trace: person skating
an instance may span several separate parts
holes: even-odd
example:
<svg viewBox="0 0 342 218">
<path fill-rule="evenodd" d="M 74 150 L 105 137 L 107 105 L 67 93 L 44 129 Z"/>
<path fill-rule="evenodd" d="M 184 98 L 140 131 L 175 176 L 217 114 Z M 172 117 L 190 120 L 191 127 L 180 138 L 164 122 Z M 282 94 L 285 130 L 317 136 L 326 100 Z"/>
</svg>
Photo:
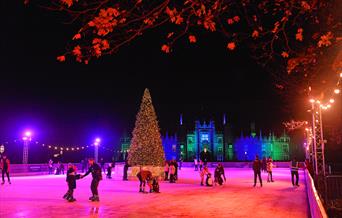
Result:
<svg viewBox="0 0 342 218">
<path fill-rule="evenodd" d="M 182 158 L 183 157 L 180 157 L 179 162 L 179 170 L 181 170 L 183 161 Z"/>
<path fill-rule="evenodd" d="M 146 193 L 145 190 L 146 183 L 147 181 L 149 188 L 150 186 L 150 192 L 152 192 L 152 185 L 150 184 L 152 179 L 152 173 L 150 171 L 146 170 L 140 170 L 140 172 L 138 172 L 137 176 L 139 180 L 140 183 L 139 188 L 139 192 Z"/>
<path fill-rule="evenodd" d="M 214 175 L 214 183 L 217 184 L 222 185 L 223 183 L 223 181 L 222 176 L 223 176 L 225 183 L 226 181 L 226 179 L 223 166 L 221 163 L 219 163 L 215 170 Z"/>
<path fill-rule="evenodd" d="M 112 167 L 113 169 L 112 164 L 113 163 L 109 163 L 107 169 L 107 173 L 106 177 L 109 179 L 112 179 L 112 175 L 111 177 L 112 173 Z"/>
<path fill-rule="evenodd" d="M 267 170 L 267 161 L 266 157 L 263 157 L 261 164 L 262 162 L 262 167 L 261 165 L 262 169 L 262 172 L 266 172 Z"/>
<path fill-rule="evenodd" d="M 196 157 L 194 159 L 194 163 L 195 171 L 198 171 L 198 161 Z"/>
<path fill-rule="evenodd" d="M 64 174 L 64 169 L 65 171 L 64 166 L 64 165 L 61 161 L 60 163 L 60 170 L 61 174 L 65 175 Z"/>
<path fill-rule="evenodd" d="M 165 161 L 164 174 L 165 174 L 164 179 L 164 181 L 168 181 L 169 171 L 169 165 L 168 161 Z"/>
<path fill-rule="evenodd" d="M 257 177 L 259 178 L 260 186 L 262 187 L 261 171 L 262 164 L 260 160 L 259 159 L 258 155 L 256 155 L 256 157 L 253 163 L 254 179 L 254 187 L 256 186 L 257 178 Z"/>
<path fill-rule="evenodd" d="M 123 179 L 124 181 L 128 181 L 128 174 L 127 174 L 129 166 L 128 162 L 126 159 L 125 164 L 123 168 Z"/>
<path fill-rule="evenodd" d="M 201 182 L 201 186 L 205 185 L 204 184 L 204 177 L 208 175 L 209 174 L 210 174 L 209 170 L 207 166 L 204 166 L 202 170 L 200 172 Z"/>
<path fill-rule="evenodd" d="M 291 162 L 291 173 L 292 185 L 295 186 L 299 187 L 299 183 L 298 185 L 299 180 L 299 176 L 298 172 L 299 168 L 299 164 L 297 160 L 296 161 L 296 157 L 295 156 Z M 294 182 L 294 175 L 296 178 L 296 182 Z"/>
<path fill-rule="evenodd" d="M 155 193 L 160 193 L 160 188 L 158 180 L 158 177 L 154 177 L 156 178 L 153 178 L 152 185 L 152 191 Z"/>
<path fill-rule="evenodd" d="M 105 171 L 105 162 L 103 158 L 102 157 L 100 161 L 101 169 L 103 172 L 103 173 L 107 173 Z"/>
<path fill-rule="evenodd" d="M 92 176 L 91 189 L 92 195 L 89 199 L 89 200 L 94 201 L 99 201 L 98 188 L 99 183 L 102 179 L 102 170 L 100 166 L 96 163 L 95 163 L 94 159 L 90 158 L 88 161 L 90 166 L 88 170 L 85 174 L 80 177 L 83 178 L 90 174 L 91 172 Z"/>
<path fill-rule="evenodd" d="M 201 161 L 202 161 L 205 167 L 207 164 L 210 160 L 210 152 L 206 149 L 208 148 L 204 148 L 204 149 L 205 150 L 201 151 L 200 156 Z"/>
<path fill-rule="evenodd" d="M 207 175 L 206 182 L 206 186 L 211 187 L 213 186 L 213 181 L 211 175 L 211 173 L 208 173 Z"/>
<path fill-rule="evenodd" d="M 176 172 L 176 168 L 174 164 L 175 163 L 171 163 L 169 167 L 170 182 L 171 183 L 175 183 L 176 177 L 175 179 L 176 175 L 175 177 Z"/>
<path fill-rule="evenodd" d="M 49 175 L 53 174 L 53 162 L 51 158 L 48 162 L 48 167 Z"/>
<path fill-rule="evenodd" d="M 68 167 L 66 181 L 68 186 L 68 190 L 66 194 L 62 197 L 65 199 L 69 201 L 69 202 L 73 202 L 77 200 L 73 197 L 74 189 L 76 189 L 76 180 L 79 179 L 80 179 L 80 175 L 78 174 L 77 173 L 76 167 L 71 164 L 68 164 Z"/>
<path fill-rule="evenodd" d="M 267 161 L 267 171 L 268 175 L 267 182 L 274 182 L 272 174 L 273 167 L 274 167 L 272 158 L 270 156 Z"/>
<path fill-rule="evenodd" d="M 0 161 L 1 161 L 2 175 L 2 186 L 5 182 L 5 174 L 6 174 L 8 181 L 9 184 L 11 184 L 9 172 L 10 172 L 10 161 L 7 157 L 6 155 L 3 155 L 2 159 Z"/>
<path fill-rule="evenodd" d="M 174 179 L 175 181 L 178 180 L 178 167 L 179 169 L 178 163 L 175 159 L 173 162 L 174 167 L 175 165 Z"/>
<path fill-rule="evenodd" d="M 200 158 L 199 163 L 200 173 L 202 171 L 203 163 L 201 159 Z"/>
</svg>

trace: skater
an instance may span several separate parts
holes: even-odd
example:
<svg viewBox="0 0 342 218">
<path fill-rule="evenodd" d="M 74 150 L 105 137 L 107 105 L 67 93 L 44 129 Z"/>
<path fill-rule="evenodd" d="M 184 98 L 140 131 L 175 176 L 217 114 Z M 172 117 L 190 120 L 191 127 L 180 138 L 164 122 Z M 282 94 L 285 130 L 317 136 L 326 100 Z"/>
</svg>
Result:
<svg viewBox="0 0 342 218">
<path fill-rule="evenodd" d="M 204 184 L 204 177 L 208 175 L 209 174 L 210 174 L 209 170 L 207 166 L 205 166 L 204 165 L 203 170 L 200 171 L 201 182 L 201 186 L 205 185 Z"/>
<path fill-rule="evenodd" d="M 208 173 L 207 175 L 206 182 L 206 186 L 211 187 L 213 186 L 213 182 L 211 177 L 211 173 Z"/>
<path fill-rule="evenodd" d="M 77 200 L 73 197 L 74 189 L 76 189 L 76 180 L 79 179 L 80 179 L 80 175 L 76 173 L 76 167 L 69 163 L 68 166 L 66 181 L 68 185 L 68 189 L 67 193 L 62 197 L 70 202 L 73 202 Z"/>
<path fill-rule="evenodd" d="M 169 167 L 170 181 L 170 183 L 175 183 L 176 177 L 175 179 L 176 168 L 174 164 L 175 163 L 171 163 Z"/>
<path fill-rule="evenodd" d="M 175 160 L 174 159 L 173 163 L 175 167 L 174 178 L 175 181 L 178 180 L 178 166 L 179 168 L 177 161 Z"/>
<path fill-rule="evenodd" d="M 61 161 L 60 164 L 60 173 L 64 175 L 64 165 Z"/>
<path fill-rule="evenodd" d="M 126 159 L 125 164 L 123 168 L 123 179 L 124 181 L 128 181 L 128 175 L 127 174 L 129 166 L 128 162 Z"/>
<path fill-rule="evenodd" d="M 253 163 L 254 179 L 254 187 L 256 186 L 257 178 L 257 177 L 259 178 L 260 186 L 262 187 L 261 171 L 262 165 L 261 160 L 260 162 L 259 158 L 257 154 L 256 157 Z"/>
<path fill-rule="evenodd" d="M 263 157 L 262 162 L 262 172 L 266 172 L 267 170 L 267 162 L 266 157 Z"/>
<path fill-rule="evenodd" d="M 199 163 L 200 173 L 202 171 L 203 163 L 201 159 L 200 159 Z"/>
<path fill-rule="evenodd" d="M 60 164 L 61 166 L 60 161 L 58 161 L 57 164 L 55 175 L 59 175 L 60 173 L 60 168 L 61 170 L 60 166 Z"/>
<path fill-rule="evenodd" d="M 154 177 L 152 183 L 152 192 L 156 193 L 160 193 L 160 189 L 158 181 L 158 177 Z"/>
<path fill-rule="evenodd" d="M 147 170 L 143 170 L 141 169 L 139 173 L 138 172 L 137 176 L 140 182 L 139 189 L 140 187 L 139 192 L 146 193 L 145 190 L 145 186 L 147 181 L 149 188 L 150 186 L 150 192 L 152 192 L 151 188 L 153 187 L 151 186 L 150 182 L 152 179 L 152 174 L 151 172 Z"/>
<path fill-rule="evenodd" d="M 80 177 L 83 178 L 90 174 L 91 172 L 92 176 L 91 189 L 92 195 L 89 199 L 89 200 L 94 201 L 99 201 L 98 188 L 99 183 L 102 179 L 102 171 L 100 166 L 96 163 L 95 162 L 93 158 L 90 158 L 88 161 L 90 166 L 88 170 L 85 174 Z"/>
<path fill-rule="evenodd" d="M 164 181 L 168 181 L 169 168 L 169 164 L 168 161 L 165 161 L 164 173 L 165 173 Z"/>
<path fill-rule="evenodd" d="M 295 156 L 291 162 L 291 173 L 292 185 L 295 186 L 299 187 L 299 183 L 298 185 L 299 179 L 299 173 L 298 175 L 299 164 L 297 160 L 296 161 L 296 157 Z M 296 178 L 296 182 L 294 182 L 294 175 Z"/>
<path fill-rule="evenodd" d="M 112 163 L 109 163 L 107 169 L 107 173 L 106 177 L 109 179 L 112 179 L 112 175 L 111 177 L 112 171 Z"/>
<path fill-rule="evenodd" d="M 48 167 L 49 175 L 53 174 L 53 162 L 51 158 L 48 162 Z"/>
<path fill-rule="evenodd" d="M 8 181 L 9 184 L 11 184 L 9 172 L 10 170 L 10 161 L 7 157 L 6 155 L 3 155 L 2 159 L 0 160 L 1 164 L 0 162 L 1 167 L 0 168 L 2 168 L 2 186 L 5 182 L 5 174 L 6 174 Z"/>
<path fill-rule="evenodd" d="M 274 166 L 273 163 L 273 161 L 271 157 L 269 157 L 267 161 L 267 171 L 268 175 L 267 182 L 274 182 L 272 175 L 272 171 Z"/>
<path fill-rule="evenodd" d="M 219 163 L 215 170 L 214 175 L 214 184 L 217 184 L 222 185 L 223 183 L 223 181 L 222 176 L 223 176 L 225 183 L 226 181 L 226 179 L 223 166 L 221 163 Z"/>
<path fill-rule="evenodd" d="M 198 171 L 198 161 L 196 157 L 194 159 L 194 163 L 195 171 Z"/>
<path fill-rule="evenodd" d="M 179 162 L 179 170 L 181 170 L 183 159 L 182 161 L 182 157 L 180 157 Z"/>
<path fill-rule="evenodd" d="M 103 158 L 102 157 L 100 161 L 101 169 L 103 172 L 104 174 L 105 172 L 105 162 Z"/>
<path fill-rule="evenodd" d="M 210 160 L 210 154 L 208 150 L 206 149 L 208 148 L 204 148 L 204 149 L 200 154 L 200 158 L 202 161 L 205 167 L 207 164 Z"/>
</svg>

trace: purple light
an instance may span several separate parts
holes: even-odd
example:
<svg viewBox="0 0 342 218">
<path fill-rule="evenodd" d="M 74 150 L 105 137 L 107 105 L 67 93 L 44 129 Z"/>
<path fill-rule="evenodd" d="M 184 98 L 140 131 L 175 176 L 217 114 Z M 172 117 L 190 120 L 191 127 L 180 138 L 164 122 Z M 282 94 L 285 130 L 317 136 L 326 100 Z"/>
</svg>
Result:
<svg viewBox="0 0 342 218">
<path fill-rule="evenodd" d="M 25 134 L 26 137 L 29 137 L 33 134 L 29 131 L 26 131 Z"/>
<path fill-rule="evenodd" d="M 100 143 L 101 141 L 101 139 L 100 138 L 96 138 L 95 141 L 95 142 Z"/>
<path fill-rule="evenodd" d="M 24 136 L 22 139 L 22 140 L 27 141 L 28 139 L 28 137 Z"/>
<path fill-rule="evenodd" d="M 94 145 L 97 146 L 100 144 L 97 142 L 95 142 Z"/>
</svg>

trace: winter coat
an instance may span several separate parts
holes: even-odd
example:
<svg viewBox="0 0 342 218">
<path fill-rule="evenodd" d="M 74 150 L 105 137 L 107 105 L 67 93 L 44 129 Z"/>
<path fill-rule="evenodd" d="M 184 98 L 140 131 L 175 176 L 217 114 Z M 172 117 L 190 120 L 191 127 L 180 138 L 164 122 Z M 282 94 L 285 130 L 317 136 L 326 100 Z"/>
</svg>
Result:
<svg viewBox="0 0 342 218">
<path fill-rule="evenodd" d="M 169 166 L 170 165 L 166 164 L 164 170 L 166 172 L 170 171 L 169 170 Z"/>
<path fill-rule="evenodd" d="M 4 159 L 1 159 L 1 170 L 2 168 L 5 172 L 9 172 L 10 170 L 10 162 L 8 158 Z"/>
<path fill-rule="evenodd" d="M 260 160 L 258 159 L 256 160 L 254 160 L 253 165 L 253 170 L 256 172 L 260 172 L 261 170 L 261 166 L 262 164 Z"/>
<path fill-rule="evenodd" d="M 91 165 L 86 173 L 83 177 L 84 177 L 90 174 L 91 173 L 94 180 L 102 180 L 102 170 L 100 166 L 96 163 L 93 163 L 93 165 Z"/>
<path fill-rule="evenodd" d="M 291 161 L 291 171 L 298 171 L 299 167 L 299 163 L 296 161 Z"/>
<path fill-rule="evenodd" d="M 176 169 L 174 165 L 170 165 L 169 169 L 169 173 L 170 175 L 174 175 L 176 171 Z"/>
<path fill-rule="evenodd" d="M 66 182 L 67 180 L 68 186 L 71 189 L 75 189 L 76 187 L 76 173 L 74 169 L 75 168 L 70 167 L 72 168 L 68 168 L 67 173 Z"/>
<path fill-rule="evenodd" d="M 152 173 L 150 171 L 146 170 L 140 170 L 142 171 L 138 172 L 137 177 L 138 177 L 140 181 L 151 180 L 152 178 Z"/>
</svg>

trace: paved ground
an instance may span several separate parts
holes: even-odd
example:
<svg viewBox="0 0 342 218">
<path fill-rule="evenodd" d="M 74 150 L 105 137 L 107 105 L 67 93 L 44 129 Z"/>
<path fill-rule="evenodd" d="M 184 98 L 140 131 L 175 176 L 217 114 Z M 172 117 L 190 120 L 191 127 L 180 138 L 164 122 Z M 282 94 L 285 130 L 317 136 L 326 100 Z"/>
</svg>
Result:
<svg viewBox="0 0 342 218">
<path fill-rule="evenodd" d="M 78 181 L 75 192 L 76 202 L 72 203 L 66 202 L 62 197 L 67 188 L 64 176 L 48 176 L 16 177 L 12 179 L 12 185 L 6 184 L 0 187 L 0 217 L 32 217 L 36 218 L 43 217 L 74 217 L 78 218 L 83 217 L 210 217 L 287 217 L 308 217 L 307 201 L 303 173 L 300 174 L 300 188 L 292 187 L 289 169 L 274 169 L 274 175 L 275 183 L 264 182 L 264 187 L 253 188 L 252 173 L 251 169 L 226 169 L 226 174 L 228 178 L 227 184 L 221 187 L 200 187 L 199 182 L 199 174 L 188 168 L 183 168 L 180 172 L 180 179 L 177 184 L 160 183 L 162 194 L 144 194 L 138 193 L 138 181 L 123 181 L 117 176 L 111 180 L 106 179 L 101 182 L 99 187 L 101 201 L 97 203 L 88 202 L 90 191 L 89 186 L 91 180 L 90 176 Z M 263 179 L 266 180 L 267 175 L 263 173 Z"/>
</svg>

